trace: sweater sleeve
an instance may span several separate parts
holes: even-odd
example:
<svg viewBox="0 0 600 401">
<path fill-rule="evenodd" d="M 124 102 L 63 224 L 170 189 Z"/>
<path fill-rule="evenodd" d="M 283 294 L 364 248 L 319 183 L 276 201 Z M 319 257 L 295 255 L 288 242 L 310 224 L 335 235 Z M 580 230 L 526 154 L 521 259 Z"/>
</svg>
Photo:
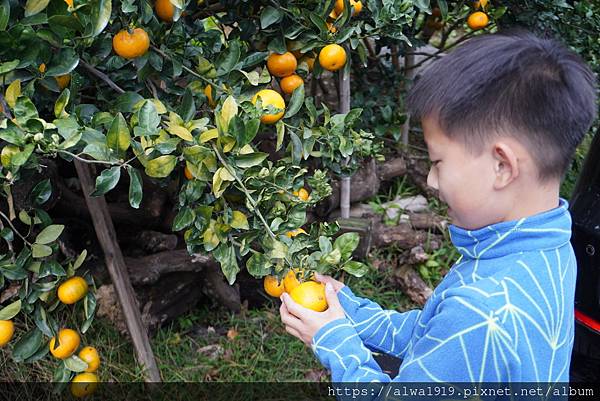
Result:
<svg viewBox="0 0 600 401">
<path fill-rule="evenodd" d="M 404 360 L 396 377 L 392 378 L 384 373 L 373 358 L 371 353 L 363 344 L 355 328 L 347 318 L 334 320 L 321 328 L 313 337 L 312 350 L 320 361 L 331 373 L 333 383 L 368 382 L 444 382 L 452 383 L 463 382 L 506 382 L 518 379 L 520 363 L 509 336 L 503 327 L 498 317 L 485 308 L 474 306 L 465 299 L 457 297 L 450 297 L 441 302 L 438 308 L 438 312 L 429 322 L 421 338 L 412 345 Z M 378 399 L 376 396 L 361 399 Z"/>
<path fill-rule="evenodd" d="M 401 313 L 393 310 L 385 310 L 376 303 L 368 299 L 355 296 L 348 286 L 344 286 L 338 293 L 338 297 L 348 319 L 365 346 L 372 350 L 403 358 L 415 326 L 422 311 L 417 309 Z"/>
</svg>

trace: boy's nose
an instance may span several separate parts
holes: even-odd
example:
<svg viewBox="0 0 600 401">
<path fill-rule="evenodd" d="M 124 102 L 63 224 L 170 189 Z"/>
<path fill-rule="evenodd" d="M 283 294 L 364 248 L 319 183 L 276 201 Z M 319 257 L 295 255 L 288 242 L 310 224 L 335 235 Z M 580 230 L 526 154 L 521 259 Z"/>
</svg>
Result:
<svg viewBox="0 0 600 401">
<path fill-rule="evenodd" d="M 432 166 L 429 171 L 427 178 L 427 185 L 435 189 L 435 190 L 439 190 L 438 185 L 437 175 L 433 166 Z"/>
</svg>

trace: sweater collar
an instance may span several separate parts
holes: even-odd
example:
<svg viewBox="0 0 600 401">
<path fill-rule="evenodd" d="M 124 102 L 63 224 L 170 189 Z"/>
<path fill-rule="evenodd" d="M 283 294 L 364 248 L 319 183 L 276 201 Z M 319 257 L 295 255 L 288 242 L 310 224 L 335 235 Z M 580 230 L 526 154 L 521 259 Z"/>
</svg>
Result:
<svg viewBox="0 0 600 401">
<path fill-rule="evenodd" d="M 449 231 L 451 241 L 464 258 L 477 259 L 485 259 L 496 258 L 511 254 L 533 250 L 551 249 L 561 246 L 570 241 L 571 235 L 571 216 L 568 208 L 570 203 L 565 199 L 559 196 L 559 204 L 556 208 L 520 219 L 495 223 L 476 230 L 469 230 L 450 224 Z"/>
</svg>

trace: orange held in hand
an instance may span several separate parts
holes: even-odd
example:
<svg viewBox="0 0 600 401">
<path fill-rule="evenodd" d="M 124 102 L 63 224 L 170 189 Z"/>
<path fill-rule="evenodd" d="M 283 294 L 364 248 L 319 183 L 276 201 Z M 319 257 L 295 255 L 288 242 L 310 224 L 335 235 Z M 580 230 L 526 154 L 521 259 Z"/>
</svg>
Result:
<svg viewBox="0 0 600 401">
<path fill-rule="evenodd" d="M 267 68 L 271 74 L 277 77 L 285 77 L 290 75 L 294 73 L 297 67 L 297 62 L 296 57 L 289 51 L 282 54 L 273 53 L 268 57 L 267 62 Z"/>
<path fill-rule="evenodd" d="M 475 13 L 470 14 L 467 20 L 467 25 L 473 30 L 478 30 L 484 28 L 488 25 L 489 21 L 489 17 L 484 12 L 480 11 L 473 12 Z"/>
<path fill-rule="evenodd" d="M 71 329 L 62 329 L 58 331 L 59 344 L 55 349 L 56 337 L 52 337 L 49 344 L 49 348 L 52 355 L 59 359 L 65 359 L 69 357 L 76 351 L 80 344 L 80 338 L 79 334 L 75 331 Z"/>
<path fill-rule="evenodd" d="M 172 4 L 170 0 L 156 0 L 155 6 L 155 10 L 158 17 L 165 22 L 173 22 L 173 17 L 175 9 L 174 5 Z"/>
<path fill-rule="evenodd" d="M 132 59 L 143 55 L 148 51 L 150 44 L 150 40 L 148 35 L 144 29 L 140 28 L 135 28 L 131 34 L 127 29 L 119 31 L 113 38 L 113 48 L 116 54 L 127 59 Z"/>
<path fill-rule="evenodd" d="M 281 296 L 285 290 L 283 280 L 278 281 L 277 277 L 272 275 L 267 275 L 264 279 L 263 285 L 266 293 L 271 296 L 277 298 Z"/>
<path fill-rule="evenodd" d="M 58 288 L 57 294 L 60 301 L 66 304 L 73 304 L 80 300 L 87 294 L 88 290 L 88 285 L 84 278 L 77 276 L 75 276 L 70 278 L 61 284 Z"/>
<path fill-rule="evenodd" d="M 346 53 L 343 47 L 337 44 L 329 44 L 322 49 L 319 54 L 319 62 L 322 67 L 327 70 L 332 71 L 337 71 L 345 65 L 346 61 Z"/>
<path fill-rule="evenodd" d="M 292 75 L 282 78 L 280 82 L 280 86 L 283 92 L 287 94 L 292 94 L 295 89 L 304 84 L 303 80 L 300 76 L 296 74 L 292 74 Z"/>
<path fill-rule="evenodd" d="M 265 109 L 270 105 L 278 109 L 281 109 L 282 111 L 272 114 L 263 114 L 260 119 L 262 123 L 268 124 L 272 124 L 278 121 L 284 115 L 285 107 L 285 102 L 282 96 L 277 92 L 271 89 L 264 89 L 255 94 L 252 99 L 252 103 L 255 104 L 260 96 L 263 110 Z"/>
<path fill-rule="evenodd" d="M 290 294 L 291 298 L 297 303 L 307 308 L 318 312 L 322 312 L 328 308 L 325 292 L 325 286 L 323 283 L 312 281 L 307 281 L 300 284 L 291 291 Z"/>
</svg>

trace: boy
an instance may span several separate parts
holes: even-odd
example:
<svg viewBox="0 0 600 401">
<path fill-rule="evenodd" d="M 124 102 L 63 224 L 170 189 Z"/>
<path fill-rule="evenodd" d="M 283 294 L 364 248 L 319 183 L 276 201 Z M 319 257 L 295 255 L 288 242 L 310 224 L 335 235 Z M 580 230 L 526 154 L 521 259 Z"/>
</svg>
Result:
<svg viewBox="0 0 600 401">
<path fill-rule="evenodd" d="M 287 331 L 311 346 L 321 363 L 331 371 L 332 382 L 567 382 L 573 341 L 576 259 L 570 243 L 571 221 L 567 201 L 559 196 L 560 183 L 575 151 L 596 116 L 596 86 L 593 74 L 578 56 L 555 41 L 521 32 L 480 36 L 464 43 L 432 65 L 415 84 L 407 99 L 412 118 L 420 118 L 432 164 L 427 184 L 438 190 L 440 199 L 448 204 L 450 238 L 461 255 L 421 310 L 413 310 L 402 313 L 383 309 L 369 300 L 355 296 L 348 287 L 330 277 L 319 275 L 316 279 L 326 283 L 329 310 L 319 313 L 302 308 L 283 293 L 280 312 Z M 372 356 L 371 351 L 387 353 L 404 360 L 395 378 L 384 374 Z"/>
</svg>

